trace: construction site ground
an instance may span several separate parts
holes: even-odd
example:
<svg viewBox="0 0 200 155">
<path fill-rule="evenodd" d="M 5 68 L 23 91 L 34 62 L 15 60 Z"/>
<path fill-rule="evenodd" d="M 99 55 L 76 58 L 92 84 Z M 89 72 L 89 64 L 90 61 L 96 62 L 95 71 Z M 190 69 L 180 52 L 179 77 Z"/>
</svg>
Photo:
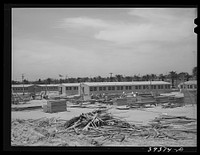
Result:
<svg viewBox="0 0 200 155">
<path fill-rule="evenodd" d="M 189 118 L 193 118 L 197 119 L 197 106 L 189 104 L 181 107 L 171 108 L 163 108 L 160 106 L 154 106 L 147 108 L 142 108 L 123 110 L 116 109 L 115 105 L 108 105 L 101 103 L 96 103 L 92 105 L 88 104 L 87 106 L 79 107 L 74 107 L 69 104 L 67 106 L 67 111 L 54 113 L 45 113 L 42 108 L 32 110 L 12 111 L 11 114 L 12 121 L 18 120 L 27 120 L 31 119 L 34 120 L 44 118 L 50 118 L 48 119 L 54 118 L 59 119 L 65 121 L 69 120 L 84 113 L 88 113 L 93 111 L 98 108 L 99 105 L 102 105 L 108 108 L 108 112 L 114 116 L 121 119 L 126 121 L 131 124 L 140 125 L 148 125 L 148 123 L 161 115 L 178 116 L 185 116 Z M 81 134 L 65 134 L 60 137 L 52 137 L 47 139 L 44 137 L 38 141 L 27 143 L 28 139 L 24 139 L 28 134 L 30 140 L 31 133 L 27 133 L 30 127 L 25 124 L 23 125 L 19 123 L 12 123 L 11 131 L 15 134 L 14 139 L 12 136 L 11 145 L 36 146 L 98 146 L 94 143 L 94 139 Z M 193 138 L 176 140 L 168 138 L 158 138 L 150 137 L 148 138 L 137 136 L 133 138 L 126 137 L 123 141 L 102 140 L 100 137 L 98 141 L 103 146 L 190 146 L 194 147 L 197 146 L 197 136 L 191 137 Z M 13 107 L 22 106 L 41 105 L 41 106 L 47 102 L 46 100 L 31 100 L 28 104 L 20 105 L 16 105 Z"/>
</svg>

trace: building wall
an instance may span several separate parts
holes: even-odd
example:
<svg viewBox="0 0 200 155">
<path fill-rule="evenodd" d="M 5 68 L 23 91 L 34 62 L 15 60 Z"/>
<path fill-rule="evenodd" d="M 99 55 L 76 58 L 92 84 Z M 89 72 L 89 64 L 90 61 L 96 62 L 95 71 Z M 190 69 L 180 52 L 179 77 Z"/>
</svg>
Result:
<svg viewBox="0 0 200 155">
<path fill-rule="evenodd" d="M 33 92 L 38 93 L 42 91 L 42 87 L 38 85 L 31 85 L 27 86 L 25 85 L 24 87 L 20 85 L 21 86 L 12 87 L 13 94 L 14 93 L 24 93 L 22 92 L 27 93 L 35 93 Z M 23 90 L 24 88 L 24 92 Z"/>
<path fill-rule="evenodd" d="M 197 89 L 197 85 L 193 84 L 183 84 L 185 85 L 182 84 L 178 86 L 180 87 L 179 88 L 182 90 L 183 89 L 192 90 L 196 90 Z"/>
<path fill-rule="evenodd" d="M 86 95 L 90 95 L 90 93 L 89 88 L 91 87 L 87 87 L 89 86 L 84 84 L 82 86 L 84 89 L 84 94 Z"/>
<path fill-rule="evenodd" d="M 29 87 L 28 88 L 28 92 L 31 93 L 40 93 L 42 91 L 42 87 L 37 85 L 33 85 Z"/>
<path fill-rule="evenodd" d="M 97 88 L 93 88 L 96 86 L 91 86 L 86 85 L 84 86 L 85 88 L 85 94 L 93 95 L 97 94 L 101 94 L 105 93 L 106 94 L 113 93 L 120 94 L 124 92 L 124 93 L 141 92 L 156 92 L 163 93 L 170 90 L 170 84 L 166 85 L 168 84 L 163 85 L 159 84 L 161 85 L 151 85 L 151 87 L 146 85 L 123 86 L 124 85 L 120 86 L 97 86 L 95 87 Z M 124 89 L 121 89 L 122 88 Z"/>
<path fill-rule="evenodd" d="M 68 86 L 63 85 L 59 86 L 60 88 L 59 89 L 63 88 L 62 89 L 62 92 L 60 92 L 61 94 L 70 95 L 76 95 L 80 94 L 80 86 Z"/>
<path fill-rule="evenodd" d="M 43 86 L 35 85 L 36 88 L 36 92 L 45 91 L 47 88 L 47 91 L 60 91 L 60 94 L 71 95 L 76 95 L 80 94 L 80 93 L 85 95 L 98 94 L 103 94 L 103 93 L 107 94 L 111 93 L 120 94 L 124 92 L 126 93 L 139 92 L 147 92 L 151 91 L 154 92 L 158 92 L 162 93 L 168 90 L 169 92 L 170 88 L 170 84 L 160 84 L 158 85 L 152 84 L 151 87 L 148 85 L 122 85 L 118 86 L 112 85 L 108 86 L 90 86 L 86 84 L 82 83 L 81 86 L 84 90 L 84 93 L 83 90 L 80 92 L 80 85 L 74 84 L 76 85 L 71 84 L 67 85 L 62 84 L 58 86 Z M 23 92 L 23 88 L 21 85 L 18 87 L 12 87 L 13 91 L 14 92 L 21 93 Z M 29 92 L 34 92 L 34 88 L 33 87 L 34 85 L 30 85 L 29 87 L 24 87 L 24 91 L 25 93 Z M 92 87 L 94 90 L 94 87 L 96 87 L 96 91 L 91 91 Z M 164 86 L 167 85 L 167 88 Z M 62 92 L 59 90 L 62 89 Z M 123 89 L 120 88 L 124 87 L 123 88 Z M 76 87 L 75 89 L 73 88 Z M 104 89 L 105 87 L 105 91 Z"/>
<path fill-rule="evenodd" d="M 23 93 L 23 87 L 12 87 L 12 92 L 15 93 Z M 28 93 L 28 87 L 24 87 L 24 92 L 27 93 Z"/>
<path fill-rule="evenodd" d="M 191 82 L 187 83 L 188 82 L 184 83 L 180 83 L 178 86 L 180 90 L 197 90 L 197 83 L 191 83 L 193 82 L 189 83 Z"/>
<path fill-rule="evenodd" d="M 42 91 L 58 91 L 58 86 L 42 86 Z"/>
<path fill-rule="evenodd" d="M 47 91 L 45 90 L 50 91 L 58 91 L 58 86 L 50 86 L 40 85 L 35 84 L 31 85 L 24 85 L 24 91 L 25 93 L 29 93 L 34 92 L 34 88 L 36 92 Z M 23 93 L 23 86 L 21 85 L 17 86 L 17 85 L 13 86 L 12 85 L 12 89 L 13 93 Z"/>
</svg>

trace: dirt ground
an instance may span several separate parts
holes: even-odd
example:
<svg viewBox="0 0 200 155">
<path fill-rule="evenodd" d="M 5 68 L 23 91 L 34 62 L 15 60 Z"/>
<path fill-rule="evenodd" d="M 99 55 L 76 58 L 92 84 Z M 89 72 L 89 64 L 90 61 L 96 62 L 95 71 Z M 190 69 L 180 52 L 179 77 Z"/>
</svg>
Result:
<svg viewBox="0 0 200 155">
<path fill-rule="evenodd" d="M 33 133 L 29 133 L 29 135 L 24 136 L 22 131 L 26 131 L 31 127 L 28 125 L 20 126 L 20 131 L 19 128 L 20 123 L 15 123 L 12 127 L 12 132 L 15 136 L 15 142 L 11 143 L 14 145 L 24 145 L 22 146 L 30 145 L 35 146 L 33 145 L 40 146 L 98 146 L 93 144 L 97 141 L 102 142 L 101 146 L 196 146 L 197 144 L 196 140 L 196 136 L 191 139 L 183 140 L 176 140 L 164 138 L 163 139 L 157 138 L 151 138 L 151 137 L 147 139 L 143 137 L 138 137 L 132 138 L 126 137 L 124 141 L 120 142 L 110 140 L 106 140 L 95 138 L 91 138 L 83 135 L 63 134 L 56 137 L 49 137 L 48 139 L 42 136 L 39 138 L 43 138 L 45 140 L 30 143 L 26 144 L 27 140 L 24 140 L 24 143 L 17 144 L 16 140 L 27 136 L 33 135 Z M 111 106 L 107 106 L 111 109 L 107 110 L 114 116 L 133 124 L 146 125 L 152 120 L 161 115 L 180 116 L 185 116 L 191 118 L 197 118 L 197 109 L 196 105 L 186 105 L 182 107 L 172 108 L 167 108 L 165 109 L 160 106 L 153 107 L 149 108 L 145 108 L 124 110 L 119 110 Z M 55 113 L 44 113 L 42 109 L 31 110 L 17 111 L 12 111 L 11 114 L 12 121 L 15 120 L 21 120 L 45 118 L 55 118 L 63 120 L 68 120 L 83 113 L 87 113 L 92 111 L 95 109 L 92 107 L 88 108 L 72 107 L 67 106 L 67 111 Z M 37 102 L 37 104 L 43 104 L 46 102 L 43 100 L 37 100 L 39 101 L 33 101 L 29 104 L 34 104 L 34 102 Z"/>
<path fill-rule="evenodd" d="M 166 109 L 159 106 L 148 108 L 133 109 L 125 110 L 120 110 L 115 108 L 115 106 L 109 106 L 109 105 L 106 107 L 110 108 L 109 112 L 113 114 L 113 115 L 121 118 L 131 123 L 146 124 L 151 120 L 152 120 L 156 117 L 163 114 L 167 115 L 178 116 L 186 116 L 190 118 L 197 118 L 197 106 L 195 105 L 186 105 L 182 107 L 172 108 L 166 108 Z M 94 106 L 90 105 L 87 106 L 90 108 L 71 107 L 67 106 L 67 111 L 55 113 L 46 113 L 41 109 L 34 110 L 14 111 L 11 112 L 11 118 L 14 119 L 38 119 L 44 117 L 50 118 L 53 117 L 68 120 L 83 113 L 85 113 L 90 112 L 94 110 Z M 20 108 L 21 107 L 29 105 L 29 106 L 36 105 L 42 105 L 46 103 L 46 101 L 44 100 L 40 100 L 34 101 L 26 105 L 20 105 Z"/>
</svg>

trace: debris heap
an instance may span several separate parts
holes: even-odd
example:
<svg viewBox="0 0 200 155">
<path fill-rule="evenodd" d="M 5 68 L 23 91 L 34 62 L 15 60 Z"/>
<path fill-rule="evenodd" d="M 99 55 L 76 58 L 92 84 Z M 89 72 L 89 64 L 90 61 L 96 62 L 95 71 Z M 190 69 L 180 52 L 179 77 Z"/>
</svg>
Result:
<svg viewBox="0 0 200 155">
<path fill-rule="evenodd" d="M 105 142 L 127 142 L 138 137 L 146 139 L 150 138 L 155 139 L 181 140 L 194 139 L 196 136 L 197 128 L 196 119 L 194 119 L 182 116 L 172 116 L 162 115 L 158 117 L 153 120 L 147 125 L 139 125 L 131 124 L 124 120 L 117 118 L 112 115 L 105 109 L 100 109 L 87 113 L 83 113 L 79 116 L 73 118 L 67 121 L 54 118 L 43 118 L 36 120 L 12 120 L 12 128 L 11 139 L 12 145 L 42 145 L 45 143 L 38 143 L 44 141 L 49 144 L 54 140 L 60 141 L 54 145 L 68 146 L 71 141 L 90 141 L 91 145 L 99 146 L 104 145 Z M 69 138 L 75 138 L 72 140 Z"/>
<path fill-rule="evenodd" d="M 122 139 L 121 138 L 120 142 L 124 140 L 125 138 L 129 138 L 135 136 L 141 136 L 147 138 L 153 137 L 154 138 L 167 138 L 177 140 L 185 139 L 189 139 L 193 137 L 196 133 L 197 129 L 196 128 L 197 124 L 196 123 L 196 119 L 190 118 L 188 118 L 184 116 L 176 116 L 160 115 L 162 116 L 156 118 L 147 125 L 145 126 L 141 125 L 137 125 L 131 124 L 123 120 L 114 117 L 109 113 L 105 111 L 107 110 L 98 110 L 90 113 L 80 115 L 79 117 L 76 117 L 70 120 L 65 123 L 65 127 L 69 130 L 73 130 L 77 134 L 81 134 L 88 135 L 91 137 L 96 137 L 103 136 L 110 139 L 114 140 L 116 135 L 120 136 Z"/>
</svg>

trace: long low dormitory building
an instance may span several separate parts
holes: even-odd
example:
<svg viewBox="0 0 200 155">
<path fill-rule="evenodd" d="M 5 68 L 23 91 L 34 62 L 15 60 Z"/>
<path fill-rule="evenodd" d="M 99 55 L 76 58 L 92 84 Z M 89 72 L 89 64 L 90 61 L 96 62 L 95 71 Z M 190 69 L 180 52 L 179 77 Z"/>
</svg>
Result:
<svg viewBox="0 0 200 155">
<path fill-rule="evenodd" d="M 190 91 L 191 90 L 197 90 L 197 80 L 190 80 L 192 81 L 187 81 L 183 82 L 178 85 L 179 89 L 183 90 L 187 90 L 186 89 Z"/>
<path fill-rule="evenodd" d="M 169 90 L 170 90 L 170 83 L 162 81 L 136 81 L 132 82 L 93 82 L 83 83 L 82 86 L 82 90 L 83 94 L 88 95 L 96 94 L 100 94 L 104 93 L 106 94 L 113 93 L 120 94 L 124 92 L 124 93 L 141 92 L 150 92 L 148 91 L 157 92 L 163 92 Z"/>
<path fill-rule="evenodd" d="M 55 84 L 43 85 L 39 84 L 19 85 L 12 85 L 12 90 L 13 92 L 22 93 L 23 91 L 26 93 L 34 92 L 49 91 L 59 91 L 60 94 L 69 95 L 78 95 L 82 94 L 86 95 L 105 94 L 113 93 L 120 94 L 124 92 L 125 93 L 138 92 L 146 92 L 150 91 L 155 92 L 162 92 L 170 90 L 170 83 L 162 81 L 134 81 L 132 82 L 95 82 L 75 83 L 69 83 Z"/>
<path fill-rule="evenodd" d="M 46 84 L 48 85 L 44 84 L 13 84 L 12 87 L 12 92 L 15 93 L 31 93 L 35 92 L 33 93 L 38 93 L 42 91 L 58 91 L 59 84 Z"/>
<path fill-rule="evenodd" d="M 170 89 L 170 83 L 162 81 L 135 81 L 133 82 L 95 82 L 75 83 L 64 83 L 59 86 L 60 95 L 61 94 L 69 95 L 82 94 L 86 95 L 105 94 L 114 93 L 119 94 L 123 93 L 140 92 L 146 92 L 150 91 L 155 92 L 162 92 L 169 91 Z"/>
</svg>

